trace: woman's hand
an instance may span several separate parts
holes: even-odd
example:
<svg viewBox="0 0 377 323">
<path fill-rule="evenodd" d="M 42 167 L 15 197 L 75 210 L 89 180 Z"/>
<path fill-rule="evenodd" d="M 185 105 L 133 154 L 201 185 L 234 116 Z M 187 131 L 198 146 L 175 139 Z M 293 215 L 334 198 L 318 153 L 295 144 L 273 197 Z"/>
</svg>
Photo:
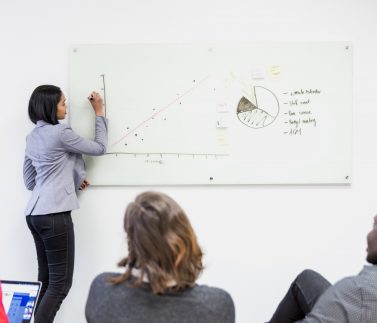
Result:
<svg viewBox="0 0 377 323">
<path fill-rule="evenodd" d="M 85 179 L 80 186 L 79 190 L 83 190 L 87 188 L 90 184 L 86 179 Z"/>
<path fill-rule="evenodd" d="M 104 113 L 103 102 L 102 98 L 98 92 L 93 91 L 88 98 L 91 104 L 96 115 L 97 116 L 104 116 Z"/>
</svg>

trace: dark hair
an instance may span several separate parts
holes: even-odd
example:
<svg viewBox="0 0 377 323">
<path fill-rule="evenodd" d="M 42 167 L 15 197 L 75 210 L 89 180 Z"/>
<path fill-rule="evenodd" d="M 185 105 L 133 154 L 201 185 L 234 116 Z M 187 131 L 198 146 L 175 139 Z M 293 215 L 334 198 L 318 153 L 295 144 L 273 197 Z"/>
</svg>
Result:
<svg viewBox="0 0 377 323">
<path fill-rule="evenodd" d="M 179 205 L 167 195 L 156 192 L 146 192 L 137 196 L 134 202 L 130 203 L 126 210 L 124 220 L 124 228 L 127 234 L 129 256 L 119 262 L 118 266 L 126 266 L 126 273 L 110 279 L 113 284 L 118 284 L 131 279 L 132 269 L 139 269 L 141 274 L 133 283 L 136 288 L 142 284 L 144 276 L 148 278 L 151 289 L 156 294 L 162 294 L 168 290 L 175 292 L 194 286 L 195 282 L 203 269 L 202 260 L 202 253 L 191 225 L 186 215 Z"/>
<path fill-rule="evenodd" d="M 33 92 L 31 96 L 29 101 L 28 112 L 30 119 L 35 125 L 37 121 L 42 120 L 53 125 L 58 124 L 57 113 L 57 107 L 62 95 L 62 91 L 59 87 L 52 85 L 41 85 L 36 88 Z"/>
</svg>

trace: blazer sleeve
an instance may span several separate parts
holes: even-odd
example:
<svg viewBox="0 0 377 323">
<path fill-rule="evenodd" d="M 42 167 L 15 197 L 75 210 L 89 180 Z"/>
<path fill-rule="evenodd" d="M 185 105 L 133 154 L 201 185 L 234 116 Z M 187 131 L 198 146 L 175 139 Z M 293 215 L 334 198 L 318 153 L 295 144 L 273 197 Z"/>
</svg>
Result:
<svg viewBox="0 0 377 323">
<path fill-rule="evenodd" d="M 35 168 L 32 164 L 32 162 L 30 158 L 28 158 L 25 154 L 23 169 L 23 176 L 25 185 L 27 189 L 32 191 L 33 190 L 35 186 L 35 182 L 36 172 Z"/>
<path fill-rule="evenodd" d="M 67 125 L 62 125 L 60 132 L 60 139 L 65 150 L 70 152 L 84 154 L 93 156 L 97 156 L 105 154 L 107 146 L 107 124 L 108 122 L 106 118 L 101 116 L 96 116 L 95 131 L 95 140 L 88 140 L 81 137 L 77 134 Z"/>
<path fill-rule="evenodd" d="M 84 161 L 81 154 L 75 154 L 76 159 L 74 169 L 74 180 L 75 188 L 77 191 L 80 187 L 80 186 L 85 179 L 86 176 L 85 165 Z"/>
</svg>

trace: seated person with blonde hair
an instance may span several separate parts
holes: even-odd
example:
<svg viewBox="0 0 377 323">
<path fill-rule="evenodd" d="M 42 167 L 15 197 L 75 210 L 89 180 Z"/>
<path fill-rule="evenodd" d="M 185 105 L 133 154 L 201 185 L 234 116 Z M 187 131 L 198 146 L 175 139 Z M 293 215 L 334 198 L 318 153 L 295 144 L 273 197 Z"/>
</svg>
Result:
<svg viewBox="0 0 377 323">
<path fill-rule="evenodd" d="M 166 195 L 158 192 L 146 192 L 137 196 L 134 202 L 130 203 L 126 210 L 124 220 L 124 228 L 127 234 L 129 256 L 121 261 L 118 265 L 127 267 L 123 274 L 111 273 L 103 273 L 95 278 L 91 286 L 86 306 L 86 318 L 89 323 L 113 323 L 117 322 L 130 323 L 146 322 L 151 323 L 235 323 L 235 310 L 231 296 L 222 289 L 195 284 L 198 277 L 203 270 L 202 259 L 203 254 L 197 242 L 195 234 L 185 213 L 175 201 Z"/>
</svg>

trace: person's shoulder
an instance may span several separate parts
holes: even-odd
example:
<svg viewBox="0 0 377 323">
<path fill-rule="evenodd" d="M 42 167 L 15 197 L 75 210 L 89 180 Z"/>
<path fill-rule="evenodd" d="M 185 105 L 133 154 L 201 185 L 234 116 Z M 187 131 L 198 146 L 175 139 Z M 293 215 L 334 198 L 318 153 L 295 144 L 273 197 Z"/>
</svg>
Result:
<svg viewBox="0 0 377 323">
<path fill-rule="evenodd" d="M 96 276 L 93 280 L 90 286 L 90 290 L 89 294 L 92 296 L 97 295 L 106 295 L 106 302 L 114 299 L 125 297 L 125 295 L 131 295 L 137 293 L 139 289 L 137 288 L 132 288 L 127 282 L 115 284 L 110 279 L 118 277 L 122 274 L 111 272 L 105 272 Z"/>
<path fill-rule="evenodd" d="M 50 138 L 56 136 L 54 135 L 59 135 L 67 129 L 70 129 L 70 125 L 63 123 L 52 124 L 48 123 L 43 123 L 42 126 L 38 126 L 38 125 L 31 131 L 29 135 L 33 135 L 36 134 L 39 138 L 42 134 L 42 136 L 47 136 Z"/>
<path fill-rule="evenodd" d="M 331 295 L 336 298 L 349 299 L 353 299 L 359 301 L 361 300 L 363 292 L 363 284 L 361 284 L 359 276 L 350 276 L 343 278 L 336 282 L 333 286 L 329 288 L 329 291 Z"/>
<path fill-rule="evenodd" d="M 104 272 L 102 273 L 97 275 L 92 281 L 91 286 L 91 290 L 110 288 L 110 287 L 114 285 L 110 282 L 110 278 L 118 276 L 120 274 L 109 272 Z"/>
<path fill-rule="evenodd" d="M 339 288 L 350 288 L 355 287 L 357 286 L 358 276 L 354 276 L 356 275 L 352 276 L 348 276 L 341 279 L 334 284 L 334 287 Z"/>
<path fill-rule="evenodd" d="M 76 138 L 77 135 L 73 130 L 69 124 L 63 123 L 58 123 L 58 124 L 54 126 L 57 134 L 59 135 L 60 140 L 64 143 L 70 142 L 72 139 Z"/>
<path fill-rule="evenodd" d="M 70 125 L 66 123 L 59 123 L 55 125 L 54 124 L 54 128 L 58 130 L 59 131 L 61 131 L 72 130 Z"/>
<path fill-rule="evenodd" d="M 210 286 L 203 284 L 199 284 L 195 286 L 196 289 L 201 291 L 201 292 L 215 295 L 228 296 L 230 297 L 230 294 L 225 290 L 221 288 L 217 287 Z"/>
<path fill-rule="evenodd" d="M 195 298 L 200 301 L 201 306 L 207 309 L 208 313 L 213 313 L 209 315 L 211 316 L 216 315 L 216 322 L 225 322 L 234 323 L 235 319 L 235 306 L 232 298 L 230 294 L 225 290 L 221 288 L 216 287 L 212 287 L 205 285 L 198 285 L 193 288 L 193 292 L 197 294 Z"/>
<path fill-rule="evenodd" d="M 37 125 L 32 129 L 26 137 L 26 142 L 29 143 L 34 144 L 35 142 L 39 142 L 41 139 L 45 141 L 50 142 L 56 140 L 56 139 L 58 135 L 59 137 L 61 124 L 56 124 L 56 125 L 45 122 L 41 123 L 38 123 L 41 121 L 38 121 Z"/>
<path fill-rule="evenodd" d="M 337 286 L 338 289 L 342 288 L 343 289 L 351 289 L 355 290 L 356 289 L 365 291 L 366 290 L 374 290 L 377 288 L 377 284 L 376 280 L 377 274 L 375 271 L 377 267 L 373 266 L 364 266 L 363 270 L 357 275 L 351 276 L 346 277 L 338 281 L 334 286 Z"/>
<path fill-rule="evenodd" d="M 213 287 L 205 285 L 198 285 L 194 287 L 194 291 L 196 291 L 202 297 L 207 301 L 211 301 L 213 303 L 217 304 L 221 304 L 221 306 L 227 306 L 234 307 L 234 303 L 230 293 L 223 289 L 218 287 Z"/>
<path fill-rule="evenodd" d="M 109 272 L 104 272 L 102 273 L 97 275 L 93 280 L 92 285 L 98 285 L 96 284 L 105 285 L 112 285 L 110 281 L 110 279 L 116 277 L 120 275 L 119 273 Z"/>
</svg>

